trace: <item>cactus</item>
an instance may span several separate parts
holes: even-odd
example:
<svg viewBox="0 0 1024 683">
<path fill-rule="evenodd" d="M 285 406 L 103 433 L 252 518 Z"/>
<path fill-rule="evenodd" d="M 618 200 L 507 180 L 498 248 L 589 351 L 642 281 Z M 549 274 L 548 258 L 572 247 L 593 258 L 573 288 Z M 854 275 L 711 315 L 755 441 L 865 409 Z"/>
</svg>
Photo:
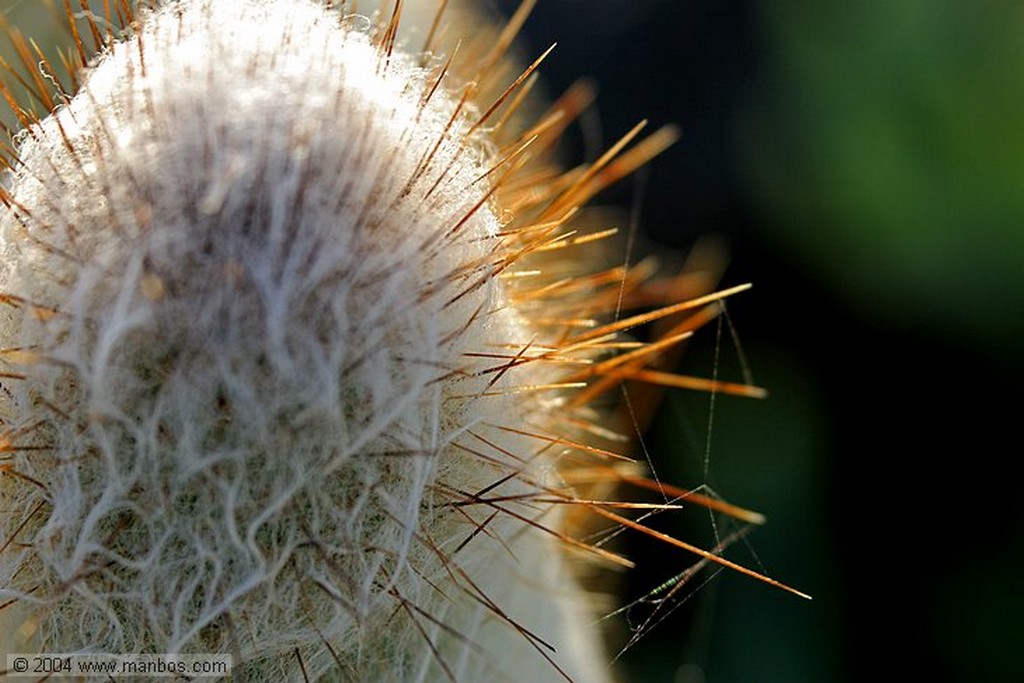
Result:
<svg viewBox="0 0 1024 683">
<path fill-rule="evenodd" d="M 616 552 L 578 538 L 578 511 L 646 532 L 613 502 L 585 498 L 589 486 L 637 477 L 636 468 L 610 444 L 598 396 L 628 379 L 683 383 L 646 365 L 715 315 L 717 302 L 738 288 L 615 319 L 619 303 L 645 286 L 638 270 L 587 271 L 586 244 L 612 234 L 574 232 L 573 218 L 590 197 L 670 145 L 675 132 L 664 128 L 629 148 L 640 125 L 592 165 L 564 173 L 553 166 L 548 150 L 588 96 L 573 90 L 533 123 L 521 123 L 521 93 L 543 56 L 517 77 L 506 77 L 504 53 L 530 2 L 492 42 L 468 41 L 458 56 L 408 51 L 396 39 L 401 3 L 372 23 L 315 0 L 168 0 L 142 10 L 121 2 L 76 24 L 71 84 L 65 88 L 48 60 L 26 81 L 45 111 L 31 114 L 4 88 L 23 128 L 6 154 L 0 225 L 0 472 L 0 598 L 8 650 L 53 652 L 230 652 L 245 680 L 476 681 L 610 681 L 607 660 L 579 574 L 584 560 L 628 566 Z M 620 335 L 639 324 L 693 312 L 649 344 L 624 342 Z M 690 498 L 744 515 L 716 500 Z"/>
</svg>

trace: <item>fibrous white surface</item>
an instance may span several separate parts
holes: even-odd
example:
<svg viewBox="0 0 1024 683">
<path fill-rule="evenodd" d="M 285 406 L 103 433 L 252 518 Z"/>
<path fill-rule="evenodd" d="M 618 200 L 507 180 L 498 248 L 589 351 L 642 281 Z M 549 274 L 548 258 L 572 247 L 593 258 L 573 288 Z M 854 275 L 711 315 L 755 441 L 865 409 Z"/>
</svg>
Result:
<svg viewBox="0 0 1024 683">
<path fill-rule="evenodd" d="M 22 623 L 4 646 L 55 652 L 231 652 L 256 680 L 500 680 L 563 680 L 558 667 L 577 682 L 606 680 L 594 635 L 578 626 L 587 619 L 555 539 L 524 519 L 557 527 L 557 506 L 534 505 L 506 515 L 492 506 L 458 506 L 480 492 L 512 497 L 557 483 L 553 462 L 537 455 L 538 443 L 501 427 L 544 421 L 558 398 L 521 400 L 515 389 L 551 381 L 535 364 L 480 374 L 495 363 L 468 354 L 529 344 L 535 334 L 511 305 L 499 275 L 501 226 L 487 194 L 494 154 L 458 100 L 441 87 L 423 106 L 429 76 L 397 51 L 387 59 L 371 40 L 319 3 L 303 0 L 165 2 L 91 68 L 73 100 L 25 134 L 17 151 L 22 163 L 5 184 L 16 203 L 0 218 L 0 290 L 5 296 L 0 332 L 5 370 L 22 378 L 4 385 L 0 413 L 19 483 L 0 482 L 4 539 L 24 520 L 33 541 L 0 555 L 0 601 L 18 597 Z"/>
</svg>

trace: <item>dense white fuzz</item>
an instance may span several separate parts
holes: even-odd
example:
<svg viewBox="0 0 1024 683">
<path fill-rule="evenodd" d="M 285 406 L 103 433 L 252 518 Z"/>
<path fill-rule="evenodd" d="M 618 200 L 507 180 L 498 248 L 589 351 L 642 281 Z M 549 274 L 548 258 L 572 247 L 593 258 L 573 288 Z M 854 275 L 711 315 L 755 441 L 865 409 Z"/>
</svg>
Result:
<svg viewBox="0 0 1024 683">
<path fill-rule="evenodd" d="M 499 373 L 478 353 L 527 346 L 538 334 L 519 318 L 501 279 L 501 229 L 483 176 L 497 159 L 456 97 L 441 87 L 422 107 L 429 77 L 397 51 L 389 58 L 365 35 L 317 2 L 302 0 L 165 2 L 100 58 L 71 102 L 24 133 L 6 188 L 13 201 L 0 222 L 1 370 L 5 375 L 0 405 L 7 468 L 19 474 L 0 478 L 0 538 L 13 541 L 0 557 L 0 602 L 20 598 L 0 632 L 11 650 L 235 653 L 252 680 L 302 680 L 304 675 L 349 681 L 548 680 L 603 681 L 604 662 L 555 538 L 523 519 L 557 528 L 557 506 L 535 504 L 499 514 L 494 506 L 454 506 L 479 492 L 512 497 L 559 483 L 550 454 L 533 440 L 500 427 L 545 424 L 560 394 L 531 391 L 527 401 L 511 390 L 552 381 L 540 364 L 511 365 Z"/>
</svg>

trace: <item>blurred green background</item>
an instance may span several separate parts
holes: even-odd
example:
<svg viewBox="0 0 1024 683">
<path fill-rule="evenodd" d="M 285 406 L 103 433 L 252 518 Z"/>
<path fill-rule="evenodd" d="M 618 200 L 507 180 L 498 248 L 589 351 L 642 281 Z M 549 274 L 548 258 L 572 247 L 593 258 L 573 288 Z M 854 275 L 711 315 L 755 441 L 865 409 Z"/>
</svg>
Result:
<svg viewBox="0 0 1024 683">
<path fill-rule="evenodd" d="M 690 599 L 623 656 L 632 682 L 709 683 L 913 680 L 974 682 L 1024 680 L 1024 512 L 1018 477 L 1024 326 L 1024 3 L 950 0 L 564 0 L 539 3 L 526 34 L 533 52 L 560 41 L 544 71 L 555 93 L 584 73 L 599 83 L 598 115 L 584 122 L 578 148 L 590 156 L 641 118 L 680 124 L 683 139 L 641 175 L 604 195 L 605 203 L 641 207 L 640 225 L 656 249 L 688 249 L 703 235 L 719 235 L 733 253 L 724 285 L 753 281 L 754 289 L 729 301 L 729 315 L 758 383 L 772 392 L 765 402 L 719 396 L 715 402 L 707 483 L 726 498 L 766 513 L 769 521 L 726 555 L 813 594 L 811 604 L 728 571 L 697 590 L 679 592 Z M 662 479 L 688 485 L 702 484 L 711 401 L 707 395 L 677 392 L 667 398 L 646 440 Z M 629 538 L 629 550 L 643 568 L 630 577 L 632 595 L 642 595 L 688 564 L 684 554 Z M 689 348 L 683 370 L 708 376 L 714 369 L 716 331 L 708 328 Z M 710 546 L 714 538 L 707 514 L 690 513 L 663 520 L 664 527 Z M 725 328 L 720 348 L 721 377 L 740 379 L 738 354 Z"/>
<path fill-rule="evenodd" d="M 893 680 L 1010 681 L 1024 677 L 1024 512 L 1017 477 L 1024 325 L 1024 3 L 950 0 L 541 0 L 524 32 L 524 52 L 531 55 L 559 40 L 543 71 L 554 94 L 585 74 L 601 86 L 597 109 L 575 132 L 576 155 L 592 157 L 641 118 L 681 125 L 683 140 L 635 178 L 606 193 L 603 203 L 639 210 L 639 222 L 654 250 L 685 251 L 706 234 L 722 237 L 733 253 L 724 284 L 753 282 L 756 288 L 729 301 L 729 316 L 758 383 L 772 392 L 765 402 L 674 391 L 644 439 L 662 479 L 684 485 L 707 484 L 729 499 L 767 514 L 770 523 L 727 551 L 727 556 L 814 595 L 810 603 L 731 572 L 707 573 L 676 594 L 669 616 L 620 658 L 633 683 L 718 683 Z M 685 554 L 627 536 L 624 550 L 641 563 L 622 589 L 638 598 L 688 565 Z M 721 379 L 741 379 L 739 354 L 728 328 L 706 330 L 690 347 L 682 370 L 708 376 L 718 361 Z M 43 0 L 3 0 L 0 11 L 45 45 Z M 658 520 L 664 529 L 709 546 L 714 532 L 707 514 L 687 513 Z M 641 604 L 628 614 L 635 624 L 652 612 Z M 507 14 L 518 0 L 499 0 L 496 6 Z"/>
</svg>

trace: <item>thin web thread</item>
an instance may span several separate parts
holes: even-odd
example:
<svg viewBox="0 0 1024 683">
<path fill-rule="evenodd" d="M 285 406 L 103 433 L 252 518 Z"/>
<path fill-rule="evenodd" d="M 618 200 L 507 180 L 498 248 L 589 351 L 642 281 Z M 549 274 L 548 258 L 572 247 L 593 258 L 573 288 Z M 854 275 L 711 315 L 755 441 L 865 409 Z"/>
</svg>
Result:
<svg viewBox="0 0 1024 683">
<path fill-rule="evenodd" d="M 752 370 L 742 344 L 740 340 L 738 332 L 723 302 L 723 306 L 722 315 L 729 330 L 730 336 L 733 342 L 741 368 L 743 379 L 746 384 L 753 386 L 755 383 Z M 770 575 L 769 571 L 748 539 L 744 535 L 741 539 L 742 544 L 748 551 L 756 563 L 759 570 L 766 575 Z"/>
<path fill-rule="evenodd" d="M 716 388 L 719 375 L 719 370 L 723 324 L 723 318 L 726 314 L 725 303 L 720 301 L 718 305 L 721 312 L 716 321 L 716 333 L 713 358 L 712 374 L 711 378 L 713 383 L 710 393 L 703 468 L 704 468 L 703 476 L 704 486 L 710 490 L 709 477 L 716 401 L 718 392 Z M 714 511 L 708 507 L 709 518 L 716 546 L 721 546 L 720 534 Z"/>
<path fill-rule="evenodd" d="M 626 281 L 637 234 L 643 199 L 646 193 L 649 173 L 646 166 L 637 172 L 635 176 L 635 190 L 631 207 L 623 272 L 617 299 L 614 320 L 619 321 L 624 298 Z M 621 391 L 630 417 L 634 432 L 649 468 L 653 479 L 657 484 L 664 501 L 668 503 L 668 497 L 662 485 L 652 458 L 646 446 L 625 382 L 621 386 Z"/>
<path fill-rule="evenodd" d="M 735 326 L 723 300 L 722 305 L 722 314 L 728 327 L 730 335 L 734 345 L 741 368 L 744 383 L 751 386 L 755 385 L 752 370 Z"/>
<path fill-rule="evenodd" d="M 717 318 L 716 329 L 716 335 L 713 358 L 713 362 L 711 379 L 713 383 L 709 395 L 709 407 L 706 436 L 703 469 L 703 477 L 705 485 L 708 484 L 714 420 L 717 394 L 716 384 L 718 380 L 723 326 L 722 318 L 725 314 L 725 302 L 718 302 L 720 309 L 720 314 Z"/>
</svg>

